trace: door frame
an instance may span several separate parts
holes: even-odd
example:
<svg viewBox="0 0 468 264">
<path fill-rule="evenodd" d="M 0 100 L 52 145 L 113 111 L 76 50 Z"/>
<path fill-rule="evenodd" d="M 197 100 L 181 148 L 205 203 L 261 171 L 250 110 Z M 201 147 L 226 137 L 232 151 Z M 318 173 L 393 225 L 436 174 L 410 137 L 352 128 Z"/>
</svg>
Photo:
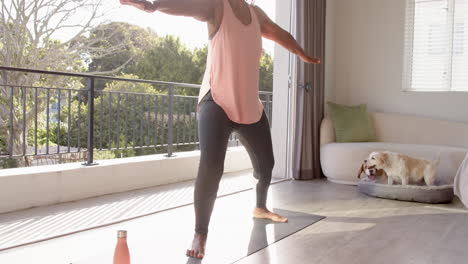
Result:
<svg viewBox="0 0 468 264">
<path fill-rule="evenodd" d="M 297 132 L 296 127 L 297 98 L 298 88 L 296 81 L 297 57 L 282 47 L 275 45 L 273 88 L 273 94 L 272 135 L 275 160 L 275 166 L 273 170 L 273 177 L 290 179 L 293 178 L 293 174 L 297 161 L 293 152 L 293 148 Z M 284 29 L 287 29 L 294 37 L 296 34 L 296 0 L 287 1 L 281 0 L 276 0 L 276 23 Z"/>
</svg>

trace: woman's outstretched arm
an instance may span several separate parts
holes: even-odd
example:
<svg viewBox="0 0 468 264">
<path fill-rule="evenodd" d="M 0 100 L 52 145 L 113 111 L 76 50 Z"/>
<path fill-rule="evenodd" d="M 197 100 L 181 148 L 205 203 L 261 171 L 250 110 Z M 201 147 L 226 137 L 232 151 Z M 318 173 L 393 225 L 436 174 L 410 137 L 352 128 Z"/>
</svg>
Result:
<svg viewBox="0 0 468 264">
<path fill-rule="evenodd" d="M 205 22 L 212 20 L 214 17 L 216 4 L 216 0 L 158 0 L 154 1 L 140 0 L 120 0 L 120 4 L 132 6 L 144 11 L 148 12 L 152 12 L 159 11 L 167 14 L 179 16 L 185 16 L 192 17 L 198 20 Z"/>
<path fill-rule="evenodd" d="M 262 36 L 266 38 L 274 41 L 290 51 L 291 52 L 299 56 L 304 62 L 318 64 L 322 61 L 319 59 L 308 56 L 290 33 L 284 30 L 271 20 L 260 7 L 254 6 L 261 25 Z"/>
</svg>

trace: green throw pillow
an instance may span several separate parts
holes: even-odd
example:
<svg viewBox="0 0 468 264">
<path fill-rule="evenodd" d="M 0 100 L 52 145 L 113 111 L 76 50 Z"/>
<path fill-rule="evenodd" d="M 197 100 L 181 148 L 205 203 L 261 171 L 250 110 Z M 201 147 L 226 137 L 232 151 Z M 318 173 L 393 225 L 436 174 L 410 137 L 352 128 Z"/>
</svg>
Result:
<svg viewBox="0 0 468 264">
<path fill-rule="evenodd" d="M 332 120 L 334 125 L 336 137 L 336 142 L 362 142 L 375 141 L 375 134 L 374 129 L 367 111 L 367 106 L 363 104 L 355 106 L 351 106 L 341 105 L 330 102 L 328 102 L 328 106 L 330 111 Z"/>
</svg>

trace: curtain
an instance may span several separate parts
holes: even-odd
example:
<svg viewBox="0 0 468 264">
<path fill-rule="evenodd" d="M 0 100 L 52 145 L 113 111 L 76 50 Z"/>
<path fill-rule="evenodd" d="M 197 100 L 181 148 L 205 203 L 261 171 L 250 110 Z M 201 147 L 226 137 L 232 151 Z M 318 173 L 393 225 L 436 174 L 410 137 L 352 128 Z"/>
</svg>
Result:
<svg viewBox="0 0 468 264">
<path fill-rule="evenodd" d="M 320 126 L 324 113 L 324 92 L 325 68 L 323 63 L 325 60 L 325 28 L 326 0 L 296 0 L 296 13 L 297 39 L 308 55 L 322 59 L 322 64 L 316 65 L 303 63 L 300 59 L 297 62 L 296 83 L 298 86 L 296 97 L 296 126 L 293 147 L 293 177 L 298 180 L 309 180 L 319 178 L 323 175 L 320 164 Z"/>
</svg>

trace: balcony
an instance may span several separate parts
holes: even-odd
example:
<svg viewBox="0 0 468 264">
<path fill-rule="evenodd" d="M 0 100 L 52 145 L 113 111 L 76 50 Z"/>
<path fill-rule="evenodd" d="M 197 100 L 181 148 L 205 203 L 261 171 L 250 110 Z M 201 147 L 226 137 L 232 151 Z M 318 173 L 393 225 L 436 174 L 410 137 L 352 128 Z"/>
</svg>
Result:
<svg viewBox="0 0 468 264">
<path fill-rule="evenodd" d="M 198 145 L 197 116 L 198 85 L 118 78 L 111 77 L 6 67 L 0 67 L 2 74 L 2 88 L 9 100 L 0 139 L 3 144 L 0 159 L 5 169 L 0 170 L 0 238 L 0 251 L 8 252 L 6 259 L 13 257 L 11 261 L 26 261 L 28 253 L 20 257 L 8 254 L 13 251 L 45 244 L 50 245 L 51 239 L 61 238 L 88 230 L 126 222 L 154 214 L 185 207 L 193 203 L 193 180 L 196 176 L 199 157 Z M 218 195 L 222 197 L 241 193 L 252 189 L 252 170 L 249 157 L 236 135 L 231 135 L 225 165 L 225 174 Z M 46 76 L 61 80 L 65 87 L 38 85 L 23 85 L 13 81 L 22 75 L 38 75 L 35 79 L 40 80 Z M 271 126 L 272 110 L 272 92 L 259 92 Z M 104 89 L 96 85 L 100 81 L 107 81 L 106 87 L 118 86 L 118 90 Z M 80 89 L 71 88 L 66 84 L 77 83 L 86 84 Z M 133 92 L 131 88 L 142 88 L 152 92 Z M 61 261 L 72 256 L 61 255 Z M 282 179 L 273 179 L 273 183 L 280 183 Z M 91 257 L 93 263 L 100 256 Z M 55 261 L 46 257 L 49 264 Z M 30 229 L 40 230 L 31 234 Z"/>
<path fill-rule="evenodd" d="M 0 251 L 8 252 L 6 259 L 13 255 L 8 253 L 44 243 L 50 245 L 51 239 L 63 237 L 101 227 L 113 225 L 193 204 L 193 180 L 196 176 L 199 158 L 197 120 L 197 105 L 199 85 L 119 78 L 81 74 L 4 67 L 0 67 L 3 78 L 2 88 L 9 100 L 0 138 L 3 145 L 0 155 L 1 164 L 5 169 L 0 170 Z M 225 174 L 218 195 L 221 197 L 252 190 L 252 169 L 249 157 L 236 135 L 231 135 L 225 165 Z M 38 85 L 21 85 L 11 80 L 20 75 L 37 75 L 37 80 L 49 77 L 61 80 L 65 87 Z M 270 121 L 272 113 L 272 92 L 259 92 L 265 111 Z M 67 84 L 78 82 L 86 85 L 79 89 L 69 88 Z M 103 89 L 102 81 L 107 81 L 106 87 L 118 86 L 119 90 Z M 14 257 L 12 261 L 25 261 L 28 256 Z M 131 91 L 142 87 L 151 92 Z M 30 233 L 31 228 L 41 231 Z M 283 181 L 275 178 L 273 183 Z"/>
<path fill-rule="evenodd" d="M 199 85 L 118 78 L 101 76 L 0 67 L 7 82 L 2 84 L 3 91 L 8 92 L 9 104 L 0 140 L 4 145 L 0 159 L 2 164 L 13 164 L 21 168 L 0 170 L 3 200 L 0 204 L 0 213 L 78 200 L 103 195 L 195 179 L 199 160 L 197 121 L 197 105 Z M 226 173 L 252 169 L 249 158 L 236 135 L 231 135 L 225 168 Z M 12 83 L 22 74 L 36 76 L 37 81 L 46 77 L 60 79 L 65 87 L 52 87 Z M 272 93 L 260 92 L 265 111 L 271 121 Z M 87 85 L 79 89 L 69 88 L 67 84 L 79 82 Z M 107 82 L 104 89 L 103 81 Z"/>
</svg>

